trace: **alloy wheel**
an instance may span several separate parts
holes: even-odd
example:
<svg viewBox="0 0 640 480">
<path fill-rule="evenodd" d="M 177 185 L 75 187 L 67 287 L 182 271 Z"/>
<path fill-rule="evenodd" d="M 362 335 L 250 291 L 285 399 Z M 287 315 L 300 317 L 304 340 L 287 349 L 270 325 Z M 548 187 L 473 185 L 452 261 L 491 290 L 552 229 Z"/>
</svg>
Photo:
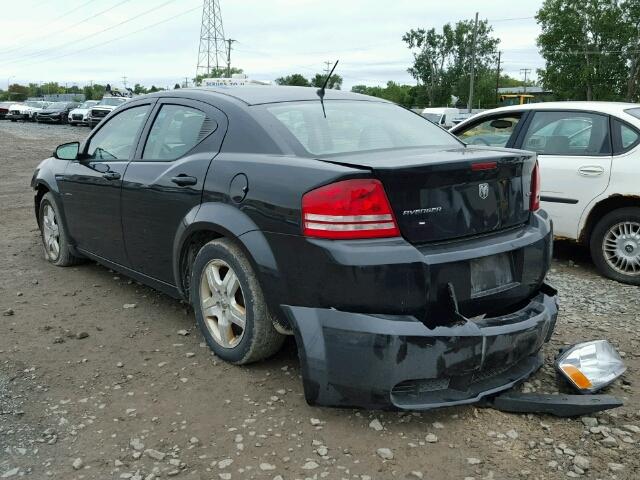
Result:
<svg viewBox="0 0 640 480">
<path fill-rule="evenodd" d="M 617 272 L 626 275 L 640 275 L 640 223 L 632 221 L 624 221 L 616 224 L 609 228 L 604 237 L 602 247 L 604 257 L 609 266 Z"/>
<path fill-rule="evenodd" d="M 246 322 L 246 309 L 245 298 L 237 275 L 227 263 L 219 259 L 214 259 L 207 264 L 202 274 L 200 284 L 201 308 L 205 326 L 214 340 L 223 348 L 234 348 L 240 343 L 244 335 Z"/>
<path fill-rule="evenodd" d="M 60 230 L 54 208 L 49 204 L 44 205 L 43 220 L 43 236 L 45 251 L 51 260 L 57 260 L 60 254 Z"/>
</svg>

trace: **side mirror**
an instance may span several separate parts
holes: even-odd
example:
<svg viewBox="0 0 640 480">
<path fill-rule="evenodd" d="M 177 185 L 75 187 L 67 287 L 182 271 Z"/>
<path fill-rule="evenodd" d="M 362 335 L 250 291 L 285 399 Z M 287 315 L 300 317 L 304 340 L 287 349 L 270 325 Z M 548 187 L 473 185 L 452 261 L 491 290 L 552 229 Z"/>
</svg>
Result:
<svg viewBox="0 0 640 480">
<path fill-rule="evenodd" d="M 66 143 L 58 146 L 54 153 L 54 157 L 58 159 L 67 160 L 76 160 L 78 157 L 80 142 L 72 142 L 70 143 Z"/>
</svg>

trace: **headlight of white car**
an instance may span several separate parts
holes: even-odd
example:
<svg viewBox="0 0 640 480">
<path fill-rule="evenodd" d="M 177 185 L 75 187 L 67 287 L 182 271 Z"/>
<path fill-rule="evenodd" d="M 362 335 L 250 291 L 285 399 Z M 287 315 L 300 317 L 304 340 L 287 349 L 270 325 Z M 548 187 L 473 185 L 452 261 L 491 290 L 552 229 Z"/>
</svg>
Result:
<svg viewBox="0 0 640 480">
<path fill-rule="evenodd" d="M 556 361 L 556 367 L 574 387 L 582 393 L 593 393 L 608 385 L 625 372 L 626 368 L 620 356 L 613 346 L 607 340 L 596 340 L 575 345 L 561 354 Z"/>
</svg>

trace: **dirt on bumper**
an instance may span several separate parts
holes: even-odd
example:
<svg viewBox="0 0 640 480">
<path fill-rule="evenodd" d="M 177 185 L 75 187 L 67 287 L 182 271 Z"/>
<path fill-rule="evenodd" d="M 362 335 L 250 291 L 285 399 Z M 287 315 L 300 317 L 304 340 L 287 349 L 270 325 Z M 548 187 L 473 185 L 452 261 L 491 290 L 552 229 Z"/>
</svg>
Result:
<svg viewBox="0 0 640 480">
<path fill-rule="evenodd" d="M 302 371 L 306 399 L 311 404 L 330 406 L 393 409 L 422 410 L 475 402 L 485 397 L 510 388 L 526 379 L 542 365 L 541 346 L 551 338 L 558 313 L 555 291 L 546 285 L 524 308 L 504 316 L 480 320 L 462 319 L 454 325 L 430 329 L 413 317 L 360 314 L 328 309 L 283 306 L 296 335 Z"/>
</svg>

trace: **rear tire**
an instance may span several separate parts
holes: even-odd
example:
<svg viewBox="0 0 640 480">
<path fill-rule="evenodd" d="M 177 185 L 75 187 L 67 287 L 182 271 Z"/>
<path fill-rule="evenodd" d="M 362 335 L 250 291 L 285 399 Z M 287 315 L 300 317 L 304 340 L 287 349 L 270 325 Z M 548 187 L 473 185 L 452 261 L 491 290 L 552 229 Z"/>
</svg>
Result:
<svg viewBox="0 0 640 480">
<path fill-rule="evenodd" d="M 40 203 L 39 212 L 39 222 L 45 257 L 49 262 L 57 266 L 65 267 L 76 265 L 82 262 L 81 258 L 77 257 L 71 253 L 69 238 L 62 222 L 60 212 L 53 195 L 49 191 L 43 197 Z"/>
<path fill-rule="evenodd" d="M 281 347 L 285 337 L 276 331 L 257 277 L 243 251 L 228 239 L 218 239 L 205 244 L 200 250 L 193 264 L 190 287 L 191 299 L 198 325 L 209 347 L 223 360 L 238 365 L 246 364 L 265 359 L 276 353 Z"/>
<path fill-rule="evenodd" d="M 595 226 L 590 239 L 590 250 L 592 258 L 597 268 L 604 276 L 620 282 L 635 285 L 640 285 L 640 207 L 628 207 L 615 210 L 602 217 Z"/>
</svg>

